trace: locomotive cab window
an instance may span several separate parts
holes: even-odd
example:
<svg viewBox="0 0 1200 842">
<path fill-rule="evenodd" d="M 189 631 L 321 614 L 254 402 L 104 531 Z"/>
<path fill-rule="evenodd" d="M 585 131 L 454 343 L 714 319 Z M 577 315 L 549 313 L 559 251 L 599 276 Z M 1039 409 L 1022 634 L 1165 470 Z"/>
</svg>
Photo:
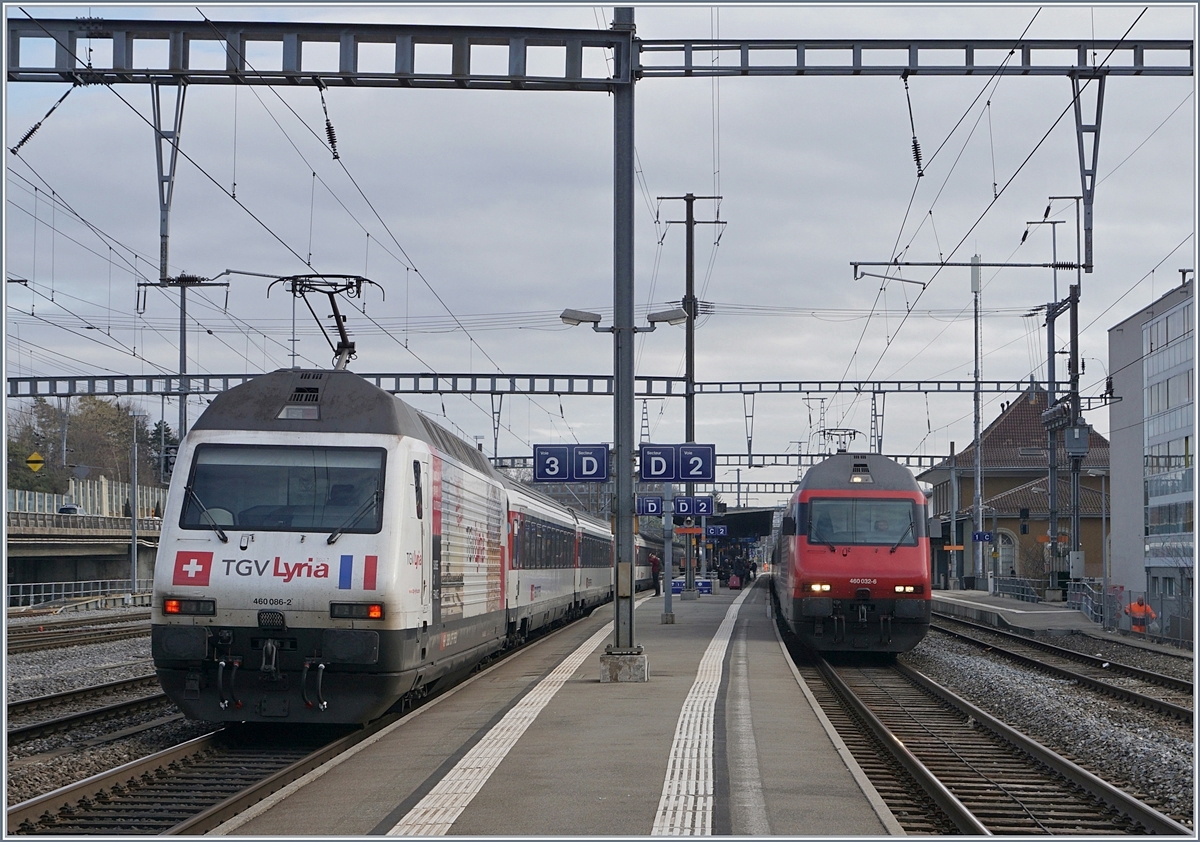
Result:
<svg viewBox="0 0 1200 842">
<path fill-rule="evenodd" d="M 924 518 L 913 501 L 907 500 L 863 498 L 818 498 L 807 502 L 808 515 L 807 534 L 809 542 L 834 545 L 849 544 L 898 546 L 915 546 L 919 537 L 924 537 Z"/>
<path fill-rule="evenodd" d="M 204 444 L 196 448 L 180 523 L 182 529 L 211 530 L 212 524 L 270 531 L 337 531 L 349 533 L 379 533 L 382 524 L 385 451 L 381 448 L 222 445 Z"/>
</svg>

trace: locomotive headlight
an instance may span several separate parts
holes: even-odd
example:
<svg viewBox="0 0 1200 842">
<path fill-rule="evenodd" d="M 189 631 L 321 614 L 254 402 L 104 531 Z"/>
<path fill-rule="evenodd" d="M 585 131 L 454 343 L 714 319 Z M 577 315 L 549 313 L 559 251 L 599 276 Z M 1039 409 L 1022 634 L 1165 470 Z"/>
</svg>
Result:
<svg viewBox="0 0 1200 842">
<path fill-rule="evenodd" d="M 330 617 L 337 619 L 383 619 L 383 607 L 381 603 L 330 603 Z"/>
<path fill-rule="evenodd" d="M 924 589 L 923 585 L 896 585 L 894 589 L 896 593 L 923 593 Z"/>
<path fill-rule="evenodd" d="M 830 591 L 831 587 L 829 584 L 815 583 L 810 585 L 812 592 L 825 592 Z"/>
<path fill-rule="evenodd" d="M 164 614 L 185 615 L 196 615 L 211 616 L 215 615 L 215 600 L 182 599 L 168 598 L 164 600 L 163 609 Z"/>
</svg>

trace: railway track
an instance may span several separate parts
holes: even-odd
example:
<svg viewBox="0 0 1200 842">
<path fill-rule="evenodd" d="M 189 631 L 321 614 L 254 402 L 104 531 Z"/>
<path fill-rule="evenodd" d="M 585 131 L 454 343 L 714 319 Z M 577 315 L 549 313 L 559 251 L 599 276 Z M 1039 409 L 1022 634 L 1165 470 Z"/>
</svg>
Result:
<svg viewBox="0 0 1200 842">
<path fill-rule="evenodd" d="M 806 667 L 818 671 L 831 691 L 876 745 L 886 748 L 893 766 L 902 766 L 910 782 L 898 795 L 890 794 L 895 785 L 887 780 L 880 792 L 908 833 L 946 832 L 970 835 L 1064 834 L 1077 835 L 1144 833 L 1191 835 L 1192 831 L 1035 742 L 903 664 L 834 666 L 818 658 Z M 913 820 L 911 781 L 917 783 L 940 815 Z M 864 768 L 879 761 L 854 754 Z"/>
<path fill-rule="evenodd" d="M 113 614 L 100 614 L 93 612 L 94 616 L 74 617 L 67 619 L 48 619 L 37 622 L 17 623 L 9 623 L 8 628 L 9 636 L 28 634 L 44 629 L 54 631 L 90 626 L 99 626 L 150 620 L 150 611 Z"/>
<path fill-rule="evenodd" d="M 1192 682 L 1062 648 L 1021 636 L 970 623 L 939 617 L 931 628 L 1030 667 L 1062 677 L 1125 702 L 1152 710 L 1188 724 L 1192 724 L 1194 711 Z"/>
<path fill-rule="evenodd" d="M 52 627 L 14 633 L 14 628 L 10 626 L 8 633 L 7 651 L 9 655 L 23 652 L 107 642 L 145 636 L 151 633 L 149 619 L 136 621 L 132 624 L 113 627 L 96 626 L 92 624 L 85 627 L 60 629 Z M 121 621 L 129 624 L 128 620 Z"/>
<path fill-rule="evenodd" d="M 88 723 L 118 718 L 167 703 L 167 697 L 159 690 L 156 676 L 152 674 L 10 703 L 7 708 L 9 721 L 20 718 L 26 718 L 38 711 L 51 710 L 58 707 L 71 706 L 91 698 L 126 694 L 133 691 L 144 691 L 135 698 L 117 702 L 10 727 L 6 733 L 8 744 L 13 745 L 44 737 L 54 733 L 72 730 Z"/>
<path fill-rule="evenodd" d="M 392 722 L 399 715 L 390 715 L 363 729 L 301 728 L 228 726 L 167 750 L 11 807 L 7 812 L 7 833 L 17 835 L 117 835 L 202 834 Z"/>
</svg>

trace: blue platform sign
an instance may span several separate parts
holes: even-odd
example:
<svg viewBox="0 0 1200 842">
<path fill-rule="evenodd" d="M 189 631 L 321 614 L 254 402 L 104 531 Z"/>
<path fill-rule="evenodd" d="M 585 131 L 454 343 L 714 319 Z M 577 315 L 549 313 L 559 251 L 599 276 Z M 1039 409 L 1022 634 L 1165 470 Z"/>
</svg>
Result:
<svg viewBox="0 0 1200 842">
<path fill-rule="evenodd" d="M 714 526 L 706 526 L 706 536 L 711 537 L 724 537 L 728 535 L 728 527 L 725 525 L 718 525 Z"/>
<path fill-rule="evenodd" d="M 609 451 L 607 445 L 571 445 L 571 464 L 573 481 L 580 482 L 607 482 L 609 478 Z"/>
<path fill-rule="evenodd" d="M 540 482 L 565 482 L 570 480 L 570 460 L 569 447 L 565 445 L 534 445 L 534 480 Z"/>
<path fill-rule="evenodd" d="M 694 498 L 689 496 L 677 496 L 673 498 L 674 514 L 682 516 L 693 516 L 695 512 Z"/>
<path fill-rule="evenodd" d="M 609 478 L 609 450 L 606 444 L 593 445 L 574 444 L 570 445 L 534 445 L 534 482 L 607 482 Z"/>
<path fill-rule="evenodd" d="M 643 443 L 640 447 L 640 480 L 644 482 L 683 482 L 706 483 L 715 481 L 715 445 L 701 444 L 656 445 Z"/>
<path fill-rule="evenodd" d="M 712 496 L 704 495 L 706 496 L 698 496 L 694 497 L 695 514 L 698 516 L 712 516 L 714 513 L 714 502 Z"/>
<path fill-rule="evenodd" d="M 982 543 L 993 543 L 993 532 L 973 532 L 972 537 L 973 542 Z"/>
<path fill-rule="evenodd" d="M 661 516 L 663 513 L 663 499 L 659 496 L 651 496 L 639 495 L 636 499 L 636 514 L 639 516 Z"/>
<path fill-rule="evenodd" d="M 640 449 L 640 479 L 644 482 L 673 482 L 677 479 L 676 474 L 676 448 L 672 445 L 661 445 L 641 444 Z"/>
<path fill-rule="evenodd" d="M 695 444 L 684 444 L 678 446 L 678 480 L 684 482 L 697 482 L 702 483 L 715 481 L 715 445 Z"/>
</svg>

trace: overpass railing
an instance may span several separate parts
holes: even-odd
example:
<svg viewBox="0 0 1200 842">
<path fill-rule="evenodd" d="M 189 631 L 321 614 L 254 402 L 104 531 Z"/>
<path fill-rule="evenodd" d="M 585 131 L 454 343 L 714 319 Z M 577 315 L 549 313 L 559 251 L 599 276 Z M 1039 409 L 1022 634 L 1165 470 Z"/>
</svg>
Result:
<svg viewBox="0 0 1200 842">
<path fill-rule="evenodd" d="M 7 584 L 6 604 L 9 608 L 42 605 L 73 600 L 87 599 L 131 592 L 129 579 Z M 153 579 L 137 579 L 137 586 L 132 592 L 139 593 L 151 592 L 153 585 Z"/>
<path fill-rule="evenodd" d="M 130 536 L 131 528 L 131 519 L 127 517 L 84 515 L 62 515 L 54 513 L 9 511 L 6 516 L 9 535 L 57 534 Z M 139 538 L 157 536 L 161 530 L 162 520 L 158 518 L 144 517 L 138 519 Z"/>
</svg>

